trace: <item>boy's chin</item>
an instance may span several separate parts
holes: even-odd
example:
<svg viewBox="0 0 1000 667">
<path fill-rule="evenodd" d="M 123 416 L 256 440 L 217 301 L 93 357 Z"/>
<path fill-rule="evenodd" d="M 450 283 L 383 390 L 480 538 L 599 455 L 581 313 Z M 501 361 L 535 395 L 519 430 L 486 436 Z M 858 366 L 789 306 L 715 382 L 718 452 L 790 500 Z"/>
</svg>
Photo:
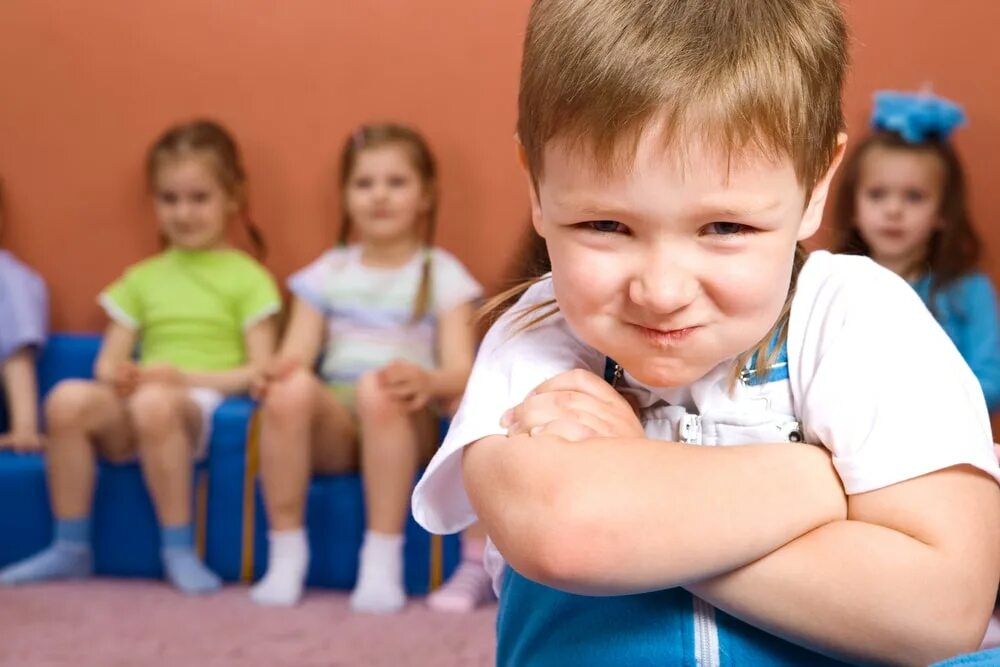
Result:
<svg viewBox="0 0 1000 667">
<path fill-rule="evenodd" d="M 620 362 L 625 370 L 633 378 L 647 387 L 670 388 L 680 387 L 692 384 L 706 375 L 714 367 L 688 363 L 679 363 L 674 360 L 669 363 L 637 359 L 632 363 L 628 361 Z"/>
</svg>

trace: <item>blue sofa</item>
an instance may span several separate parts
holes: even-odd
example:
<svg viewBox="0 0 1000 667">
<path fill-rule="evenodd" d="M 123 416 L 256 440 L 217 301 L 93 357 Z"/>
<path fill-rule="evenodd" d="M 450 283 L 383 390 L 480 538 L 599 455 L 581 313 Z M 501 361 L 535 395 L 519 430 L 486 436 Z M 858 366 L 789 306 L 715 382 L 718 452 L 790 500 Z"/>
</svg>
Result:
<svg viewBox="0 0 1000 667">
<path fill-rule="evenodd" d="M 256 471 L 256 428 L 253 402 L 244 396 L 227 399 L 215 412 L 208 458 L 197 466 L 192 494 L 198 542 L 209 566 L 228 581 L 249 581 L 260 576 L 266 566 L 266 522 Z M 96 573 L 115 576 L 162 577 L 158 551 L 158 531 L 154 512 L 137 463 L 117 465 L 101 461 L 94 501 L 93 534 Z M 310 485 L 306 518 L 312 553 L 308 584 L 348 589 L 353 586 L 364 525 L 362 486 L 357 475 L 317 476 Z M 45 485 L 44 463 L 41 455 L 0 452 L 0 551 L 0 567 L 31 554 L 51 541 L 51 515 Z M 411 518 L 406 528 L 405 581 L 409 594 L 424 594 L 451 573 L 459 558 L 458 536 L 441 537 L 428 535 Z M 90 377 L 100 341 L 95 335 L 61 334 L 52 336 L 38 363 L 40 391 L 43 396 L 61 379 Z"/>
</svg>

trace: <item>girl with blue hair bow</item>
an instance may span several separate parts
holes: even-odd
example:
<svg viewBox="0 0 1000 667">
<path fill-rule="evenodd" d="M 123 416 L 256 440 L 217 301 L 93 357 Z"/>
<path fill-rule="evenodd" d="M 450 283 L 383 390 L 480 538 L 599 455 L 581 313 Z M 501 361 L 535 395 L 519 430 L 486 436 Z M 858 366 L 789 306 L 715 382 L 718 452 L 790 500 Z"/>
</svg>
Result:
<svg viewBox="0 0 1000 667">
<path fill-rule="evenodd" d="M 990 412 L 1000 407 L 1000 331 L 995 290 L 989 278 L 975 269 L 981 254 L 981 241 L 971 223 L 966 201 L 966 186 L 960 158 L 950 140 L 952 132 L 967 121 L 962 108 L 952 102 L 928 93 L 904 93 L 884 91 L 876 94 L 871 123 L 873 130 L 845 162 L 841 187 L 836 202 L 837 252 L 866 255 L 908 280 L 955 344 L 979 380 Z"/>
</svg>

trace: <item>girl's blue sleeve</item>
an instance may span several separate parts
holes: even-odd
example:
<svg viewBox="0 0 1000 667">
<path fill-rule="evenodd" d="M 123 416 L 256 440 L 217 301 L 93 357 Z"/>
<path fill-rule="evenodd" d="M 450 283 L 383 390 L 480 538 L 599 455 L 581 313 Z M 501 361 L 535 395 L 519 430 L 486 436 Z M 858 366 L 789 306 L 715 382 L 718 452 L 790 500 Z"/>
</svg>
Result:
<svg viewBox="0 0 1000 667">
<path fill-rule="evenodd" d="M 960 345 L 960 351 L 981 384 L 989 411 L 993 412 L 1000 404 L 1000 319 L 998 315 L 996 294 L 990 279 L 982 274 L 975 274 L 965 279 L 961 292 L 962 306 L 966 321 L 966 330 Z"/>
</svg>

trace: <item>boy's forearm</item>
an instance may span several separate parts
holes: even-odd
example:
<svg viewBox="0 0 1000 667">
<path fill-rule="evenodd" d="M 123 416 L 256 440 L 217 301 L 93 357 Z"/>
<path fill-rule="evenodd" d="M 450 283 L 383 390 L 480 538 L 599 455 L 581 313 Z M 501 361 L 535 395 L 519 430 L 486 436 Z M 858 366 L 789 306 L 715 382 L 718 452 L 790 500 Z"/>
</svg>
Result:
<svg viewBox="0 0 1000 667">
<path fill-rule="evenodd" d="M 38 428 L 38 416 L 37 412 L 38 392 L 34 361 L 34 350 L 30 348 L 23 348 L 9 357 L 3 364 L 3 376 L 10 416 L 10 429 L 16 433 L 35 433 Z"/>
<path fill-rule="evenodd" d="M 985 612 L 979 629 L 956 583 L 958 566 L 940 551 L 899 532 L 869 523 L 843 520 L 824 525 L 758 561 L 733 572 L 687 587 L 696 595 L 751 624 L 799 643 L 804 643 L 835 656 L 893 664 L 928 664 L 955 654 L 977 650 L 989 613 Z"/>
<path fill-rule="evenodd" d="M 735 569 L 753 561 L 821 525 L 845 516 L 845 498 L 826 452 L 814 447 L 784 444 L 713 448 L 643 440 L 597 439 L 573 443 L 558 439 L 521 437 L 492 438 L 470 447 L 464 462 L 466 485 L 478 514 L 507 560 L 529 578 L 569 591 L 590 594 L 625 594 L 674 586 Z"/>
</svg>

